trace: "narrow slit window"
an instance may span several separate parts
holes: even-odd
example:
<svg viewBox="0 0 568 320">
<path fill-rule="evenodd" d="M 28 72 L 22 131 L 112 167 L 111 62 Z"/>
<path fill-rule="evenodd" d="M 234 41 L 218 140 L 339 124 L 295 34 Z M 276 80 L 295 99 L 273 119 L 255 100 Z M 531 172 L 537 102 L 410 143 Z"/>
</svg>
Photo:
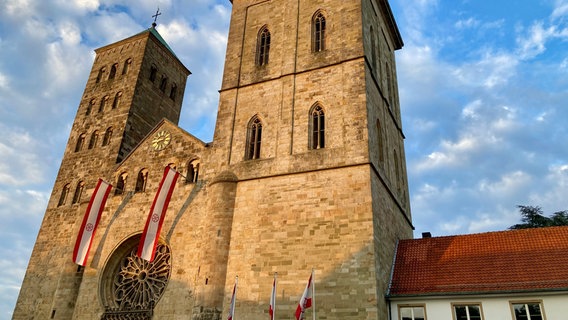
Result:
<svg viewBox="0 0 568 320">
<path fill-rule="evenodd" d="M 258 159 L 260 158 L 261 145 L 262 137 L 262 124 L 259 118 L 255 117 L 250 123 L 248 129 L 248 139 L 246 155 L 245 159 L 249 160 Z"/>
<path fill-rule="evenodd" d="M 79 203 L 84 190 L 84 185 L 85 185 L 83 181 L 79 181 L 77 185 L 74 194 L 72 203 L 75 204 Z"/>
<path fill-rule="evenodd" d="M 198 181 L 199 171 L 200 165 L 199 160 L 193 160 L 188 163 L 186 178 L 186 183 L 195 183 Z"/>
<path fill-rule="evenodd" d="M 175 101 L 177 93 L 177 86 L 176 84 L 172 84 L 169 96 L 170 98 L 171 99 Z"/>
<path fill-rule="evenodd" d="M 313 108 L 311 115 L 311 149 L 320 149 L 325 147 L 325 115 L 322 107 L 318 105 Z"/>
<path fill-rule="evenodd" d="M 75 148 L 75 152 L 77 152 L 81 151 L 85 142 L 86 135 L 85 134 L 81 134 L 78 139 Z"/>
<path fill-rule="evenodd" d="M 167 85 L 168 80 L 167 76 L 163 75 L 161 79 L 160 86 L 160 90 L 163 92 L 165 92 Z"/>
<path fill-rule="evenodd" d="M 122 96 L 122 91 L 121 91 L 117 93 L 116 94 L 113 101 L 112 108 L 113 109 L 115 109 L 119 107 L 121 98 Z"/>
<path fill-rule="evenodd" d="M 322 12 L 318 12 L 313 16 L 312 29 L 313 27 L 312 36 L 312 44 L 313 52 L 319 52 L 325 50 L 326 45 L 325 41 L 326 33 L 326 21 L 325 17 Z"/>
<path fill-rule="evenodd" d="M 133 59 L 129 58 L 125 61 L 122 71 L 122 75 L 126 75 L 128 72 L 130 68 L 132 61 L 132 60 Z"/>
<path fill-rule="evenodd" d="M 96 79 L 96 83 L 100 83 L 103 78 L 106 71 L 106 67 L 102 67 L 99 71 Z"/>
<path fill-rule="evenodd" d="M 156 66 L 152 66 L 150 72 L 149 80 L 152 82 L 154 82 L 156 78 L 157 74 L 157 70 L 158 71 Z"/>
<path fill-rule="evenodd" d="M 87 107 L 86 113 L 85 113 L 87 116 L 90 115 L 95 104 L 95 100 L 93 99 L 91 99 L 88 104 Z"/>
<path fill-rule="evenodd" d="M 109 127 L 105 132 L 105 134 L 103 138 L 103 141 L 102 146 L 106 146 L 110 144 L 113 132 L 112 127 Z"/>
<path fill-rule="evenodd" d="M 99 135 L 98 131 L 94 131 L 91 136 L 91 140 L 90 138 L 88 149 L 92 149 L 97 146 L 95 145 L 97 144 Z"/>
<path fill-rule="evenodd" d="M 135 190 L 136 193 L 141 192 L 145 192 L 147 182 L 148 174 L 148 170 L 146 169 L 142 169 L 138 174 Z"/>
<path fill-rule="evenodd" d="M 107 103 L 109 98 L 108 95 L 102 98 L 100 103 L 98 112 L 100 113 L 104 111 L 105 107 L 105 106 Z"/>
<path fill-rule="evenodd" d="M 117 181 L 114 194 L 116 195 L 120 195 L 124 194 L 125 188 L 126 187 L 127 175 L 126 173 L 122 173 L 118 178 Z"/>
<path fill-rule="evenodd" d="M 118 67 L 118 66 L 117 62 L 116 64 L 113 64 L 110 70 L 109 75 L 109 80 L 111 80 L 115 78 Z"/>
<path fill-rule="evenodd" d="M 63 188 L 59 199 L 58 206 L 58 207 L 61 206 L 65 205 L 67 197 L 68 197 L 70 187 L 69 184 L 66 184 Z"/>
<path fill-rule="evenodd" d="M 270 45 L 271 41 L 271 36 L 269 31 L 266 26 L 260 30 L 258 38 L 257 49 L 257 65 L 262 66 L 268 64 L 269 60 Z"/>
</svg>

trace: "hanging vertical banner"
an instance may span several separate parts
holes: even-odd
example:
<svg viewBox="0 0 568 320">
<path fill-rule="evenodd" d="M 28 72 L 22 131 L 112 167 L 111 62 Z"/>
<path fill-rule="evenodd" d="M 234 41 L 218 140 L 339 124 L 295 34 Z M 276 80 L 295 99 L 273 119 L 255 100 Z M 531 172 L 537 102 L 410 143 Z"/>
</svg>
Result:
<svg viewBox="0 0 568 320">
<path fill-rule="evenodd" d="M 108 196 L 112 187 L 111 185 L 101 179 L 99 179 L 90 201 L 83 219 L 73 252 L 73 260 L 77 265 L 85 266 L 93 238 Z"/>
<path fill-rule="evenodd" d="M 152 262 L 154 258 L 156 247 L 169 202 L 171 198 L 179 173 L 174 170 L 170 166 L 166 166 L 163 177 L 161 181 L 150 210 L 142 236 L 138 248 L 137 255 L 143 259 Z"/>
</svg>

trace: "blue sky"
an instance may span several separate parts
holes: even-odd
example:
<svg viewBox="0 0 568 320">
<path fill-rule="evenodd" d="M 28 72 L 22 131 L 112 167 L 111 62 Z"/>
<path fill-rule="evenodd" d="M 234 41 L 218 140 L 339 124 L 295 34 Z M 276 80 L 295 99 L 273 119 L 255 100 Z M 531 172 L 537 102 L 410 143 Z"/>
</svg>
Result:
<svg viewBox="0 0 568 320">
<path fill-rule="evenodd" d="M 435 235 L 459 234 L 501 230 L 519 221 L 517 205 L 540 205 L 546 213 L 568 209 L 568 145 L 566 120 L 568 116 L 568 0 L 390 0 L 391 5 L 406 46 L 397 53 L 397 66 L 413 218 L 417 235 L 426 230 Z M 94 49 L 135 34 L 148 27 L 158 4 L 163 13 L 158 20 L 158 30 L 192 73 L 188 81 L 180 126 L 205 141 L 212 139 L 231 8 L 229 0 L 0 0 L 0 131 L 0 264 L 0 320 L 10 318 L 77 108 L 94 56 Z"/>
</svg>

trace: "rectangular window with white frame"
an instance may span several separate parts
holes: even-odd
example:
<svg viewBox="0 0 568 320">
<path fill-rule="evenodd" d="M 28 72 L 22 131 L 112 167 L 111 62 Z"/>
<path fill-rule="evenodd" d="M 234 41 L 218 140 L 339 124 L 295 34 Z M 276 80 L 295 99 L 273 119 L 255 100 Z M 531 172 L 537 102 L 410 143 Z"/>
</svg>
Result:
<svg viewBox="0 0 568 320">
<path fill-rule="evenodd" d="M 453 304 L 453 320 L 483 320 L 481 304 L 477 303 L 461 303 L 459 304 Z"/>
<path fill-rule="evenodd" d="M 425 305 L 408 305 L 400 306 L 399 304 L 399 320 L 426 320 L 426 314 Z"/>
<path fill-rule="evenodd" d="M 511 302 L 511 308 L 513 315 L 513 320 L 545 320 L 544 310 L 543 306 L 542 301 L 536 300 L 538 301 L 520 301 L 516 302 L 516 301 Z"/>
</svg>

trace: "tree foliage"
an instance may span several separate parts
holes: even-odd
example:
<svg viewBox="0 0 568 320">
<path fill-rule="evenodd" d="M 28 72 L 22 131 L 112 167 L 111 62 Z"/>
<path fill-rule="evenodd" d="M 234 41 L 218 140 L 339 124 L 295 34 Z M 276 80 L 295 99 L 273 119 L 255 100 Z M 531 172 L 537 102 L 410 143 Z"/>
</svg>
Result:
<svg viewBox="0 0 568 320">
<path fill-rule="evenodd" d="M 518 205 L 518 207 L 522 217 L 521 219 L 522 223 L 513 225 L 508 229 L 522 229 L 543 227 L 558 226 L 568 226 L 568 211 L 559 211 L 554 213 L 549 217 L 544 216 L 542 209 L 538 206 L 528 206 Z"/>
</svg>

